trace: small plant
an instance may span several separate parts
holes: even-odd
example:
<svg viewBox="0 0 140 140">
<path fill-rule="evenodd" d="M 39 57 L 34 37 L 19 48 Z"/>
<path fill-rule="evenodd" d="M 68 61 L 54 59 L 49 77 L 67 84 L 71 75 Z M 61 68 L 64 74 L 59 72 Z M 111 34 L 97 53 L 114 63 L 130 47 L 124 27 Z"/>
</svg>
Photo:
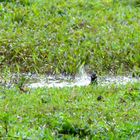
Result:
<svg viewBox="0 0 140 140">
<path fill-rule="evenodd" d="M 5 112 L 1 114 L 0 117 L 0 122 L 2 125 L 2 129 L 5 131 L 1 132 L 2 135 L 6 137 L 7 137 L 9 132 L 9 114 Z M 2 134 L 2 133 L 3 133 L 4 134 Z"/>
</svg>

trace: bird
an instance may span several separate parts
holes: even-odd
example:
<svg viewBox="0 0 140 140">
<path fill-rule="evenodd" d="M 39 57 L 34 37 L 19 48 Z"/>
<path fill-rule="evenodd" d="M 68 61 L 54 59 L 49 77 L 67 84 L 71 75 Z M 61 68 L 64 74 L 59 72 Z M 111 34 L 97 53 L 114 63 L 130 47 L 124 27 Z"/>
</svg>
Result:
<svg viewBox="0 0 140 140">
<path fill-rule="evenodd" d="M 93 72 L 90 77 L 91 79 L 90 84 L 92 84 L 96 83 L 97 85 L 97 74 L 94 72 Z"/>
<path fill-rule="evenodd" d="M 101 95 L 97 97 L 98 102 L 99 101 L 103 99 L 103 97 Z"/>
</svg>

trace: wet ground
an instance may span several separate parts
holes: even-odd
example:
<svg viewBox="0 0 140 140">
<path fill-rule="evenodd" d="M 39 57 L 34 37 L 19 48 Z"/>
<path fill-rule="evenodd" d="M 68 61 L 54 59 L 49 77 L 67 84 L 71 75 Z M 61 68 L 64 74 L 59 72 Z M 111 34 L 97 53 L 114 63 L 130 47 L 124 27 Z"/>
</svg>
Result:
<svg viewBox="0 0 140 140">
<path fill-rule="evenodd" d="M 2 79 L 1 77 L 0 81 L 0 85 L 8 87 L 12 87 L 17 84 L 21 83 L 30 88 L 49 87 L 47 88 L 54 87 L 61 87 L 59 88 L 66 87 L 83 86 L 87 86 L 89 85 L 91 80 L 90 75 L 89 75 L 84 72 L 80 73 L 75 76 L 65 76 L 61 75 L 57 76 L 44 75 L 28 74 L 23 74 L 19 75 L 15 74 L 9 76 L 9 78 Z M 140 77 L 124 76 L 110 76 L 106 75 L 108 76 L 98 76 L 97 83 L 102 86 L 108 85 L 108 86 L 113 84 L 118 85 L 124 85 L 128 83 L 140 82 Z"/>
<path fill-rule="evenodd" d="M 70 77 L 61 77 L 57 78 L 52 76 L 45 77 L 47 78 L 39 79 L 41 80 L 37 82 L 33 82 L 29 84 L 27 84 L 30 88 L 47 87 L 67 87 L 82 86 L 86 86 L 90 84 L 90 76 L 88 75 L 85 75 L 81 76 L 76 76 L 75 78 L 68 76 Z M 97 83 L 99 84 L 97 85 L 102 85 L 102 86 L 115 84 L 116 85 L 124 85 L 128 83 L 140 82 L 140 78 L 134 78 L 130 76 L 105 76 L 103 77 L 98 77 Z"/>
</svg>

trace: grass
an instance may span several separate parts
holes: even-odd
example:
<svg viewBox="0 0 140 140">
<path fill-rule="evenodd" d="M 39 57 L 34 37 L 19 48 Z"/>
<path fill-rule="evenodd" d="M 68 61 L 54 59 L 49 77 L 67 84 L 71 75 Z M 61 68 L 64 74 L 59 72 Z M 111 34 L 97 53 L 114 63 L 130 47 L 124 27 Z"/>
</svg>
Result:
<svg viewBox="0 0 140 140">
<path fill-rule="evenodd" d="M 5 1 L 1 0 L 0 5 L 0 71 L 8 70 L 12 72 L 27 72 L 52 73 L 60 74 L 59 73 L 75 74 L 81 65 L 88 65 L 90 70 L 94 70 L 100 74 L 107 73 L 110 71 L 119 74 L 126 72 L 133 72 L 139 75 L 140 69 L 140 31 L 139 33 L 140 26 L 139 22 L 140 16 L 139 0 L 135 0 L 131 1 L 127 0 L 122 1 L 114 0 L 83 0 L 77 1 L 73 0 L 69 1 L 61 0 L 53 0 L 49 1 L 43 0 L 9 0 Z"/>
<path fill-rule="evenodd" d="M 125 86 L 117 86 L 113 85 L 109 87 L 92 86 L 84 87 L 65 88 L 61 89 L 57 88 L 39 88 L 35 90 L 34 89 L 30 91 L 30 94 L 23 93 L 19 89 L 15 88 L 11 89 L 3 89 L 1 86 L 0 93 L 0 139 L 32 139 L 36 140 L 40 139 L 44 140 L 59 139 L 117 139 L 123 140 L 125 139 L 139 139 L 140 137 L 140 83 L 136 83 L 134 84 L 129 84 Z M 98 97 L 102 96 L 102 98 Z"/>
<path fill-rule="evenodd" d="M 101 75 L 110 73 L 119 74 L 133 73 L 134 76 L 140 76 L 140 4 L 139 0 L 72 0 L 68 1 L 64 0 L 0 0 L 0 82 L 4 80 L 5 82 L 9 80 L 9 73 L 20 73 L 24 72 L 50 74 L 58 74 L 62 73 L 75 75 L 81 66 L 87 67 L 89 72 L 94 70 L 97 74 Z M 10 88 L 0 86 L 0 139 L 5 140 L 25 139 L 28 140 L 38 140 L 66 139 L 71 140 L 85 139 L 122 140 L 127 139 L 136 140 L 140 139 L 140 83 L 128 84 L 124 86 L 117 86 L 113 85 L 103 87 L 95 85 L 84 87 L 62 88 L 49 88 L 27 89 L 27 93 L 22 87 L 25 81 L 24 77 L 16 77 L 15 84 L 18 80 L 17 86 Z"/>
</svg>

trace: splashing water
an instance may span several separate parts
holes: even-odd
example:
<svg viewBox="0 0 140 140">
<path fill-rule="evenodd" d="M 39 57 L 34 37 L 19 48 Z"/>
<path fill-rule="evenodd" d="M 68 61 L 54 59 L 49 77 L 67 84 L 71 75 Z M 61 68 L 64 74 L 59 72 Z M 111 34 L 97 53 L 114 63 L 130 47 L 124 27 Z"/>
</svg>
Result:
<svg viewBox="0 0 140 140">
<path fill-rule="evenodd" d="M 77 73 L 75 77 L 70 76 L 66 76 L 60 75 L 62 76 L 57 76 L 39 75 L 35 75 L 29 74 L 31 75 L 25 74 L 21 74 L 21 76 L 25 76 L 28 80 L 24 85 L 30 88 L 49 87 L 47 88 L 56 87 L 62 88 L 65 87 L 84 86 L 88 86 L 90 83 L 91 79 L 89 74 L 87 74 L 84 68 L 85 67 L 81 67 L 78 73 Z M 124 85 L 128 83 L 140 82 L 140 77 L 136 78 L 129 76 L 106 76 L 102 77 L 98 76 L 98 80 L 97 78 L 98 84 L 100 86 L 109 86 L 113 84 L 118 85 Z M 7 87 L 12 87 L 13 83 L 10 80 L 9 84 L 8 82 L 3 84 L 6 85 L 11 85 Z M 11 76 L 16 77 L 18 77 L 14 74 Z M 2 83 L 0 78 L 0 84 Z"/>
<path fill-rule="evenodd" d="M 61 76 L 58 78 L 57 78 L 53 76 L 49 76 L 47 77 L 46 75 L 46 78 L 41 80 L 40 82 L 28 84 L 28 85 L 30 88 L 47 87 L 62 87 L 60 88 L 64 87 L 68 87 L 81 86 L 88 86 L 90 83 L 90 79 L 91 81 L 90 75 L 87 74 L 84 68 L 85 67 L 81 67 L 78 74 L 76 74 L 75 78 L 74 78 L 70 76 L 66 77 L 67 76 Z M 140 78 L 134 78 L 130 76 L 106 76 L 102 77 L 98 77 L 98 85 L 103 86 L 115 84 L 116 85 L 124 85 L 128 83 L 140 82 Z"/>
<path fill-rule="evenodd" d="M 84 68 L 81 68 L 79 72 L 75 77 L 76 78 L 74 78 L 70 76 L 59 76 L 59 78 L 57 78 L 54 76 L 45 76 L 47 77 L 43 79 L 42 78 L 40 82 L 28 84 L 28 85 L 30 88 L 45 87 L 67 87 L 82 86 L 86 86 L 90 84 L 90 76 L 87 76 L 89 75 L 85 72 Z"/>
</svg>

